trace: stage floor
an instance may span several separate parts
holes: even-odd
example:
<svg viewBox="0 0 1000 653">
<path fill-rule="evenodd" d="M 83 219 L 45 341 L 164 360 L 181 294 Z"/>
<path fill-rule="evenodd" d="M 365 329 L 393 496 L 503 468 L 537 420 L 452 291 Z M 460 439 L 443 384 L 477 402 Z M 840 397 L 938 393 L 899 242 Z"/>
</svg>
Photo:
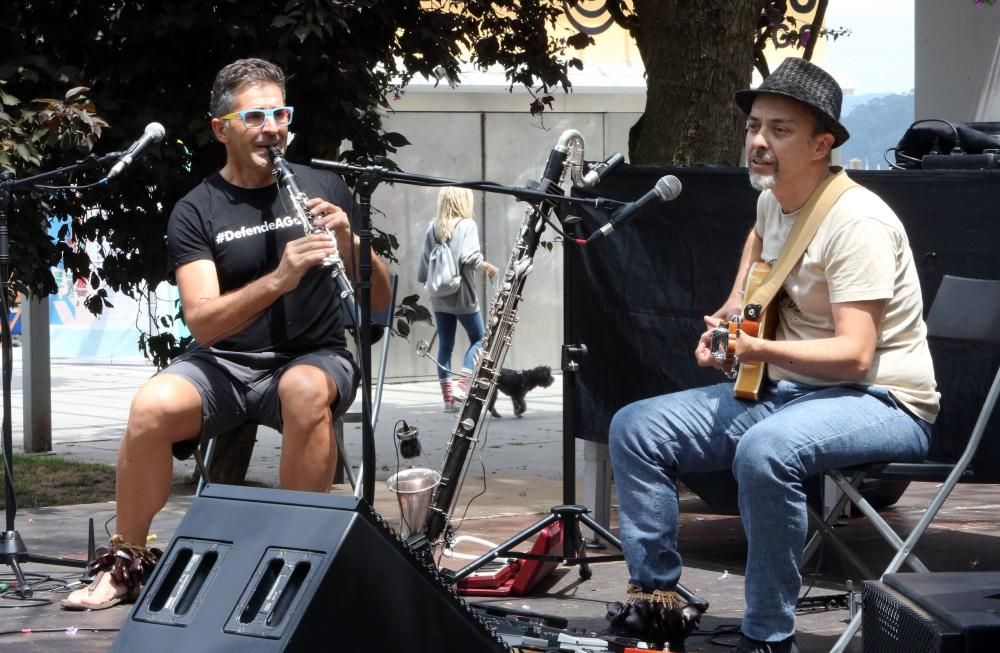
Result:
<svg viewBox="0 0 1000 653">
<path fill-rule="evenodd" d="M 683 584 L 712 602 L 697 634 L 688 639 L 688 652 L 725 651 L 705 634 L 739 624 L 743 609 L 743 571 L 746 549 L 739 518 L 710 514 L 696 497 L 682 499 L 683 523 L 680 548 L 686 556 Z M 20 602 L 7 594 L 0 602 L 0 648 L 7 653 L 108 652 L 118 630 L 129 616 L 129 607 L 122 606 L 99 612 L 76 613 L 59 609 L 60 593 L 39 589 L 33 602 Z M 1000 491 L 997 485 L 957 489 L 916 552 L 933 571 L 1000 570 L 1000 530 L 996 520 Z M 623 561 L 592 564 L 593 577 L 583 582 L 576 567 L 560 567 L 529 596 L 469 600 L 566 617 L 572 628 L 593 631 L 604 629 L 605 602 L 622 599 L 628 575 Z M 539 520 L 559 498 L 562 484 L 547 478 L 492 477 L 487 493 L 473 504 L 460 533 L 499 543 Z M 87 520 L 93 518 L 99 541 L 104 540 L 104 524 L 113 516 L 114 504 L 102 503 L 18 512 L 17 527 L 31 554 L 85 557 Z M 802 652 L 828 651 L 848 618 L 846 609 L 800 611 L 797 640 Z M 875 568 L 889 560 L 889 552 L 872 528 L 855 518 L 841 528 L 841 532 L 864 551 L 864 559 Z M 803 591 L 812 584 L 809 595 L 835 597 L 844 593 L 844 575 L 832 552 L 823 557 L 819 575 L 806 574 Z M 934 488 L 929 484 L 913 484 L 889 515 L 895 523 L 912 523 L 918 518 Z M 191 497 L 173 498 L 157 518 L 152 529 L 164 546 L 191 503 Z M 72 582 L 80 575 L 76 569 L 48 566 L 28 561 L 21 568 L 34 579 L 46 575 Z M 380 483 L 375 508 L 390 521 L 399 521 L 393 499 Z M 861 637 L 857 636 L 850 650 L 861 651 Z M 734 643 L 735 637 L 720 637 L 721 642 Z M 482 553 L 485 549 L 466 549 L 465 553 Z M 0 574 L 7 580 L 10 569 L 1 569 Z"/>
</svg>

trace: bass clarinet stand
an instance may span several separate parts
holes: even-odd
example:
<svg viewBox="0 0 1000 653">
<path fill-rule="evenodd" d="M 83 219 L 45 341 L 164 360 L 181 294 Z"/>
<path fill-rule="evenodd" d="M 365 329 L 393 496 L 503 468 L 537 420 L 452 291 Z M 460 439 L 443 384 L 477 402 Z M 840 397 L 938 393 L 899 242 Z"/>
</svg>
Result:
<svg viewBox="0 0 1000 653">
<path fill-rule="evenodd" d="M 592 518 L 587 507 L 575 503 L 575 444 L 576 434 L 574 402 L 577 394 L 576 374 L 580 367 L 580 360 L 588 354 L 585 344 L 575 345 L 563 345 L 561 363 L 563 380 L 563 503 L 552 507 L 548 515 L 449 576 L 453 582 L 459 581 L 498 557 L 544 561 L 554 561 L 567 566 L 578 566 L 581 579 L 588 580 L 592 575 L 590 563 L 624 560 L 623 553 L 586 556 L 587 545 L 580 531 L 580 524 L 585 525 L 606 542 L 621 551 L 621 540 Z M 555 522 L 560 522 L 563 536 L 563 556 L 513 551 L 513 549 Z M 679 583 L 675 590 L 699 615 L 708 609 L 708 601 L 692 592 Z"/>
</svg>

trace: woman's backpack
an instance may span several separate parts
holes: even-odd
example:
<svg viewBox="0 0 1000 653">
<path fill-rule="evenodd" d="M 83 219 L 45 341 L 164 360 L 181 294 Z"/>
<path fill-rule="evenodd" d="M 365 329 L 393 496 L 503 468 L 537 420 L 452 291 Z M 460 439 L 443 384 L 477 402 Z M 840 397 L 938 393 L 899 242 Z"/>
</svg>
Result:
<svg viewBox="0 0 1000 653">
<path fill-rule="evenodd" d="M 435 244 L 429 256 L 427 272 L 427 279 L 424 286 L 427 293 L 432 297 L 444 297 L 454 294 L 460 289 L 462 280 L 459 266 L 451 249 L 446 243 L 442 243 L 438 238 L 436 229 L 434 229 Z"/>
</svg>

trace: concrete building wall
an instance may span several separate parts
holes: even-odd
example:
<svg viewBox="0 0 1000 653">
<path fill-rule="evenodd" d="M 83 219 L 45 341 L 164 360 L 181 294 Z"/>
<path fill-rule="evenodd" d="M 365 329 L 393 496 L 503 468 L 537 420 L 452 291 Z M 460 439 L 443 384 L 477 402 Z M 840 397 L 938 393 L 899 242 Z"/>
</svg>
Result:
<svg viewBox="0 0 1000 653">
<path fill-rule="evenodd" d="M 964 1 L 915 0 L 915 119 L 937 118 L 960 122 L 977 121 L 1000 121 L 1000 5 L 975 4 L 970 0 Z"/>
<path fill-rule="evenodd" d="M 540 178 L 546 159 L 565 129 L 575 129 L 583 134 L 586 160 L 600 160 L 614 152 L 627 153 L 628 130 L 641 114 L 644 92 L 554 94 L 555 106 L 540 117 L 528 113 L 529 96 L 522 92 L 462 92 L 449 89 L 410 89 L 386 118 L 386 129 L 404 134 L 411 141 L 391 158 L 406 172 L 463 181 L 485 180 L 511 187 L 525 187 Z M 548 229 L 542 240 L 553 243 L 551 250 L 539 248 L 532 273 L 526 283 L 512 344 L 504 366 L 518 368 L 544 364 L 559 368 L 563 328 L 563 289 L 562 246 L 556 234 Z M 376 191 L 371 204 L 385 215 L 373 215 L 373 226 L 395 234 L 399 238 L 398 262 L 392 266 L 400 278 L 397 300 L 423 291 L 416 279 L 424 232 L 435 211 L 437 188 L 383 183 Z M 515 237 L 529 205 L 504 194 L 476 193 L 478 223 L 485 257 L 504 271 Z M 434 378 L 436 368 L 431 360 L 417 356 L 416 343 L 434 337 L 434 327 L 419 323 L 407 339 L 394 338 L 390 350 L 386 376 L 393 381 Z M 489 282 L 480 284 L 480 297 L 484 321 L 495 290 Z M 457 368 L 469 343 L 460 327 L 452 362 Z"/>
</svg>

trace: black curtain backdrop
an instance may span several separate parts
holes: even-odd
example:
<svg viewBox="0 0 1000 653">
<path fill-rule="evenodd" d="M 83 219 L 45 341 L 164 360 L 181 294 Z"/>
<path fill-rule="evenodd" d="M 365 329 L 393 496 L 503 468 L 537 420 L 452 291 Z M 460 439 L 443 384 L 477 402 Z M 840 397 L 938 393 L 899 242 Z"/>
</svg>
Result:
<svg viewBox="0 0 1000 653">
<path fill-rule="evenodd" d="M 610 419 L 619 408 L 635 400 L 725 380 L 717 370 L 698 368 L 691 353 L 703 328 L 702 316 L 714 312 L 730 291 L 745 238 L 754 223 L 757 192 L 748 184 L 746 169 L 715 167 L 676 168 L 623 166 L 591 191 L 573 191 L 577 195 L 632 201 L 646 192 L 666 173 L 679 177 L 684 187 L 678 199 L 652 208 L 621 229 L 582 248 L 567 244 L 565 248 L 565 343 L 586 345 L 588 352 L 577 372 L 574 397 L 567 397 L 566 409 L 578 437 L 606 443 Z M 851 178 L 877 193 L 894 209 L 906 227 L 918 269 L 927 310 L 944 274 L 991 279 L 1000 278 L 1000 171 L 850 171 Z M 943 408 L 935 428 L 934 459 L 951 460 L 961 453 L 1000 360 L 1000 347 L 967 345 L 932 339 L 931 346 Z M 973 466 L 979 479 L 1000 480 L 1000 418 L 993 420 Z M 586 237 L 608 220 L 603 212 L 578 208 L 573 211 L 582 218 L 577 234 Z"/>
</svg>

